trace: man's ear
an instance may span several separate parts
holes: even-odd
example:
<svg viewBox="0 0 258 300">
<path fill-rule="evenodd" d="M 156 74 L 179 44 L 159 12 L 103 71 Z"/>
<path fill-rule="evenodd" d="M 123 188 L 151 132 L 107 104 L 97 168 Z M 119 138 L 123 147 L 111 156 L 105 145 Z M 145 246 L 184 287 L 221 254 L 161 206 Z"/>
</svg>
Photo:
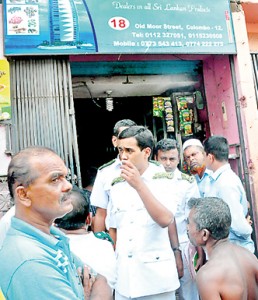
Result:
<svg viewBox="0 0 258 300">
<path fill-rule="evenodd" d="M 117 137 L 113 135 L 112 138 L 112 143 L 115 148 L 117 147 Z"/>
<path fill-rule="evenodd" d="M 215 162 L 214 161 L 214 155 L 210 153 L 209 152 L 208 156 L 211 163 Z"/>
<path fill-rule="evenodd" d="M 92 223 L 92 212 L 90 212 L 87 217 L 86 220 L 86 225 L 91 225 Z"/>
<path fill-rule="evenodd" d="M 31 205 L 31 201 L 28 196 L 27 191 L 27 189 L 23 186 L 18 186 L 15 190 L 15 192 L 17 196 L 17 201 L 18 201 L 23 205 L 27 207 L 30 207 Z"/>
<path fill-rule="evenodd" d="M 206 229 L 203 229 L 202 237 L 203 241 L 207 242 L 208 238 L 209 240 L 210 235 L 210 231 Z"/>
<path fill-rule="evenodd" d="M 147 147 L 144 149 L 145 155 L 149 158 L 150 157 L 152 152 L 151 149 L 152 148 Z"/>
</svg>

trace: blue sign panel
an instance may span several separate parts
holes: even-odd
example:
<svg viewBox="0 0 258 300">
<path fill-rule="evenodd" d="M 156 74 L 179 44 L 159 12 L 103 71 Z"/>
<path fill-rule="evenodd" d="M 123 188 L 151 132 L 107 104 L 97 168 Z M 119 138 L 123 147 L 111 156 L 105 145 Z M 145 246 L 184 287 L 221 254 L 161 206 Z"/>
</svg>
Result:
<svg viewBox="0 0 258 300">
<path fill-rule="evenodd" d="M 126 53 L 130 54 L 157 53 L 200 54 L 235 54 L 236 50 L 229 3 L 228 0 L 209 1 L 205 0 L 140 0 L 114 1 L 106 0 L 4 0 L 4 23 L 5 55 L 48 55 L 110 53 Z"/>
</svg>

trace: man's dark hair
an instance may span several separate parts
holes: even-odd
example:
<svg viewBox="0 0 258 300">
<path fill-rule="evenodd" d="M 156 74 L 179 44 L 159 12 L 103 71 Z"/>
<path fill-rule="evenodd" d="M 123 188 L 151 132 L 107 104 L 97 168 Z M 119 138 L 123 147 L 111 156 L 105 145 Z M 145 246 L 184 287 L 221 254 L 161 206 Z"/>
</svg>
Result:
<svg viewBox="0 0 258 300">
<path fill-rule="evenodd" d="M 93 166 L 91 166 L 86 169 L 85 179 L 84 177 L 85 182 L 84 186 L 89 186 L 87 185 L 93 186 L 97 174 L 98 168 Z"/>
<path fill-rule="evenodd" d="M 189 208 L 194 209 L 193 217 L 196 224 L 197 230 L 207 229 L 211 234 L 212 237 L 216 240 L 220 240 L 228 237 L 231 224 L 231 215 L 229 207 L 227 203 L 220 198 L 214 197 L 207 197 L 203 198 L 191 198 L 188 203 Z"/>
<path fill-rule="evenodd" d="M 40 176 L 36 168 L 33 168 L 32 160 L 37 157 L 39 158 L 45 155 L 53 154 L 57 156 L 59 155 L 51 149 L 46 147 L 40 146 L 32 146 L 24 149 L 20 151 L 12 157 L 11 161 L 8 168 L 7 180 L 8 184 L 9 191 L 12 198 L 14 197 L 14 190 L 17 186 L 21 185 L 27 188 L 35 180 Z"/>
<path fill-rule="evenodd" d="M 55 224 L 60 228 L 67 230 L 74 230 L 79 229 L 85 226 L 86 219 L 89 214 L 89 210 L 90 200 L 87 195 L 87 194 L 77 187 L 73 187 L 73 188 L 69 194 L 69 199 L 71 199 L 72 200 L 73 210 L 61 218 L 59 218 L 55 220 Z"/>
<path fill-rule="evenodd" d="M 206 153 L 207 154 L 213 154 L 216 160 L 220 161 L 220 162 L 224 161 L 228 161 L 229 151 L 229 147 L 227 139 L 225 137 L 217 135 L 215 135 L 208 138 L 208 139 L 204 141 L 204 150 Z"/>
<path fill-rule="evenodd" d="M 123 139 L 133 137 L 136 139 L 138 147 L 142 150 L 148 147 L 152 150 L 154 145 L 154 140 L 152 132 L 146 127 L 144 126 L 132 126 L 125 129 L 119 134 L 118 139 Z"/>
<path fill-rule="evenodd" d="M 119 133 L 119 129 L 122 127 L 128 127 L 137 125 L 133 120 L 129 119 L 124 119 L 117 121 L 114 126 L 113 131 L 113 135 L 117 137 L 118 137 Z"/>
<path fill-rule="evenodd" d="M 165 138 L 157 142 L 157 143 L 154 149 L 154 155 L 157 155 L 159 150 L 163 152 L 169 151 L 170 150 L 177 149 L 179 154 L 180 152 L 180 147 L 178 143 L 175 139 Z"/>
</svg>

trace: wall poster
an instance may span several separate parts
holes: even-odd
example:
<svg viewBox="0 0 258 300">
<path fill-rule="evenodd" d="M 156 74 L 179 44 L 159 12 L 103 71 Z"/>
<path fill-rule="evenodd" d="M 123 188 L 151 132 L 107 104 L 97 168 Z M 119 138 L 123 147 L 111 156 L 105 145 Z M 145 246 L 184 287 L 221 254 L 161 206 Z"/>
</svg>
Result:
<svg viewBox="0 0 258 300">
<path fill-rule="evenodd" d="M 0 121 L 11 119 L 11 107 L 10 88 L 10 78 L 9 63 L 6 59 L 1 59 L 0 62 Z"/>
</svg>

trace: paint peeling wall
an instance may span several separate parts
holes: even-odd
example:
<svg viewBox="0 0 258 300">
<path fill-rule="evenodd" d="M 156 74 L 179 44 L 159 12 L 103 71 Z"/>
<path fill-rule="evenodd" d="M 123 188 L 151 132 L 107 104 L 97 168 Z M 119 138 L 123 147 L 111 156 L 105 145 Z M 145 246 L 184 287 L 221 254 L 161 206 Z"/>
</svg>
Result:
<svg viewBox="0 0 258 300">
<path fill-rule="evenodd" d="M 204 75 L 204 81 L 207 101 L 211 134 L 212 135 L 221 135 L 225 136 L 228 140 L 230 144 L 239 143 L 238 131 L 237 126 L 235 106 L 234 99 L 230 69 L 229 60 L 228 56 L 218 55 L 220 56 L 213 56 L 208 59 L 204 60 L 204 67 L 203 71 Z"/>
</svg>

